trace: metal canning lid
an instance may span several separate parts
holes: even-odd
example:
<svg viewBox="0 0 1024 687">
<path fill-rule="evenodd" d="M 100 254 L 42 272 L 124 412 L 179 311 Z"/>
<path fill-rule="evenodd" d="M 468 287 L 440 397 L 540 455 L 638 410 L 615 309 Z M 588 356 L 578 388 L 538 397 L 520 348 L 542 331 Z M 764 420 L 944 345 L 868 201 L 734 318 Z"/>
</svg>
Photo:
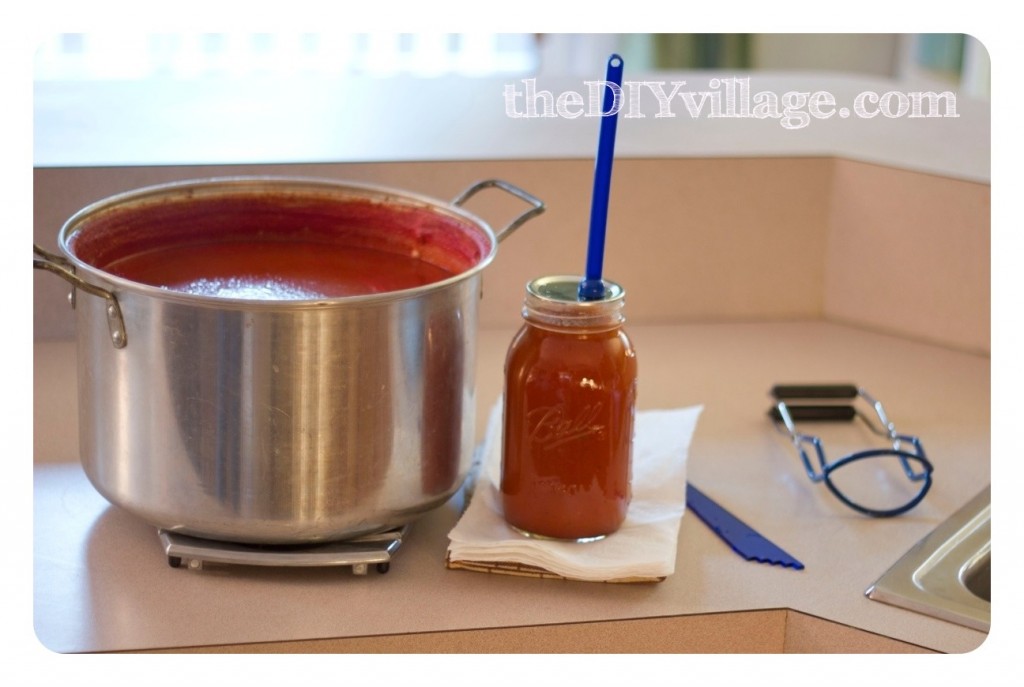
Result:
<svg viewBox="0 0 1024 687">
<path fill-rule="evenodd" d="M 579 300 L 578 293 L 579 285 L 583 278 L 579 276 L 558 275 L 541 277 L 533 280 L 526 285 L 528 294 L 544 300 L 563 303 L 569 303 L 583 307 L 599 307 L 611 301 L 621 301 L 624 297 L 624 290 L 619 284 L 604 279 L 605 293 L 604 297 L 598 300 L 584 301 Z"/>
<path fill-rule="evenodd" d="M 527 283 L 523 314 L 526 320 L 561 327 L 611 327 L 620 325 L 624 320 L 622 309 L 624 304 L 625 290 L 615 282 L 604 280 L 605 294 L 601 299 L 584 301 L 579 299 L 578 291 L 582 276 L 556 275 L 537 278 Z"/>
</svg>

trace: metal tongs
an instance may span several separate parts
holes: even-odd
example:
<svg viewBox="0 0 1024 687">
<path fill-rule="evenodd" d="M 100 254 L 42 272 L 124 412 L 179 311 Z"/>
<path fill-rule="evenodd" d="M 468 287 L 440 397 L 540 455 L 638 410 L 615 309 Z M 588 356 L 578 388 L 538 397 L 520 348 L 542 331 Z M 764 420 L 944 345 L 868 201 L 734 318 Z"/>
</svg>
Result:
<svg viewBox="0 0 1024 687">
<path fill-rule="evenodd" d="M 797 451 L 808 476 L 814 483 L 823 482 L 840 501 L 854 510 L 873 517 L 889 517 L 902 514 L 917 505 L 927 493 L 932 483 L 933 466 L 926 456 L 920 438 L 898 432 L 879 401 L 864 389 L 852 384 L 782 384 L 772 387 L 771 394 L 777 404 L 768 412 L 778 428 L 788 435 Z M 853 465 L 866 466 L 865 460 L 884 462 L 886 458 L 896 458 L 903 476 L 912 490 L 912 496 L 886 507 L 864 504 L 862 499 L 849 494 L 837 484 L 834 475 L 842 468 Z M 857 451 L 830 462 L 826 458 L 822 440 L 818 436 L 802 433 L 797 428 L 797 422 L 855 421 L 859 417 L 872 432 L 887 439 L 891 447 Z M 874 418 L 862 412 L 854 403 L 860 399 L 873 410 Z M 816 460 L 812 461 L 807 447 L 812 449 Z M 791 404 L 792 399 L 806 402 Z"/>
</svg>

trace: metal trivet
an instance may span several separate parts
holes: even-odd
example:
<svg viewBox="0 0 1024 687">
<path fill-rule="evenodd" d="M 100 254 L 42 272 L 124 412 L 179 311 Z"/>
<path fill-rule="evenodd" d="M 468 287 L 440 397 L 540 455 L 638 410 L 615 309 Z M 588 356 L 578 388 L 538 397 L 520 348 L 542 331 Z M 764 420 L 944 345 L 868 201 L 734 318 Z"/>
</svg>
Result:
<svg viewBox="0 0 1024 687">
<path fill-rule="evenodd" d="M 179 568 L 185 560 L 190 570 L 202 570 L 205 563 L 213 563 L 264 566 L 305 567 L 350 566 L 355 575 L 365 575 L 372 564 L 381 575 L 389 570 L 391 558 L 400 546 L 408 526 L 396 529 L 342 541 L 305 545 L 269 546 L 207 540 L 160 529 L 158 533 L 171 567 Z"/>
</svg>

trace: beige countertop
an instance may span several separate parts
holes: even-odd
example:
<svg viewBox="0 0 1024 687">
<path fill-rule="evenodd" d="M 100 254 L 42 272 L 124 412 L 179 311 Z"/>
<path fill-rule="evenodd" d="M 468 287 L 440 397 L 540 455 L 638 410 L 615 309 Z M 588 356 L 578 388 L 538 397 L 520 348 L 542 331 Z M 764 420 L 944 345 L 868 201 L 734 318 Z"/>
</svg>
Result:
<svg viewBox="0 0 1024 687">
<path fill-rule="evenodd" d="M 586 651 L 913 651 L 970 652 L 985 641 L 984 633 L 866 599 L 863 591 L 914 544 L 990 482 L 990 358 L 821 320 L 767 323 L 650 325 L 629 327 L 640 357 L 640 409 L 704 405 L 688 459 L 688 479 L 806 564 L 803 572 L 743 561 L 690 513 L 683 517 L 675 573 L 660 584 L 610 585 L 508 577 L 445 569 L 446 536 L 460 516 L 458 498 L 416 522 L 387 575 L 356 576 L 345 570 L 209 568 L 200 572 L 170 568 L 152 528 L 107 503 L 92 489 L 78 465 L 74 345 L 67 341 L 34 344 L 34 618 L 36 635 L 45 647 L 61 653 L 228 647 L 248 651 L 532 651 L 576 649 Z M 935 485 L 920 507 L 900 518 L 874 521 L 843 508 L 823 487 L 809 483 L 790 447 L 766 420 L 769 386 L 786 381 L 850 381 L 863 385 L 883 401 L 900 430 L 920 436 L 935 467 Z M 500 391 L 502 361 L 512 330 L 500 327 L 479 333 L 477 428 Z M 789 613 L 787 626 L 773 624 L 777 613 Z"/>
</svg>

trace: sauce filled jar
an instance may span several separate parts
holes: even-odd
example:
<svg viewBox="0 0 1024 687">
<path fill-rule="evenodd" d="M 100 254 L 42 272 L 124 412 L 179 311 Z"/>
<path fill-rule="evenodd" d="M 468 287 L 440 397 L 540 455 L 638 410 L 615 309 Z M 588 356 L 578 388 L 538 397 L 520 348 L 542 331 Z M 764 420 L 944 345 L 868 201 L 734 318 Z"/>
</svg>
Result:
<svg viewBox="0 0 1024 687">
<path fill-rule="evenodd" d="M 632 441 L 637 387 L 637 363 L 634 349 L 623 328 L 624 289 L 606 280 L 602 299 L 581 301 L 577 294 L 581 277 L 554 276 L 538 278 L 527 285 L 523 310 L 524 324 L 509 346 L 505 370 L 503 451 L 500 491 L 505 520 L 526 536 L 582 541 L 596 540 L 616 531 L 624 521 L 631 496 Z"/>
</svg>

